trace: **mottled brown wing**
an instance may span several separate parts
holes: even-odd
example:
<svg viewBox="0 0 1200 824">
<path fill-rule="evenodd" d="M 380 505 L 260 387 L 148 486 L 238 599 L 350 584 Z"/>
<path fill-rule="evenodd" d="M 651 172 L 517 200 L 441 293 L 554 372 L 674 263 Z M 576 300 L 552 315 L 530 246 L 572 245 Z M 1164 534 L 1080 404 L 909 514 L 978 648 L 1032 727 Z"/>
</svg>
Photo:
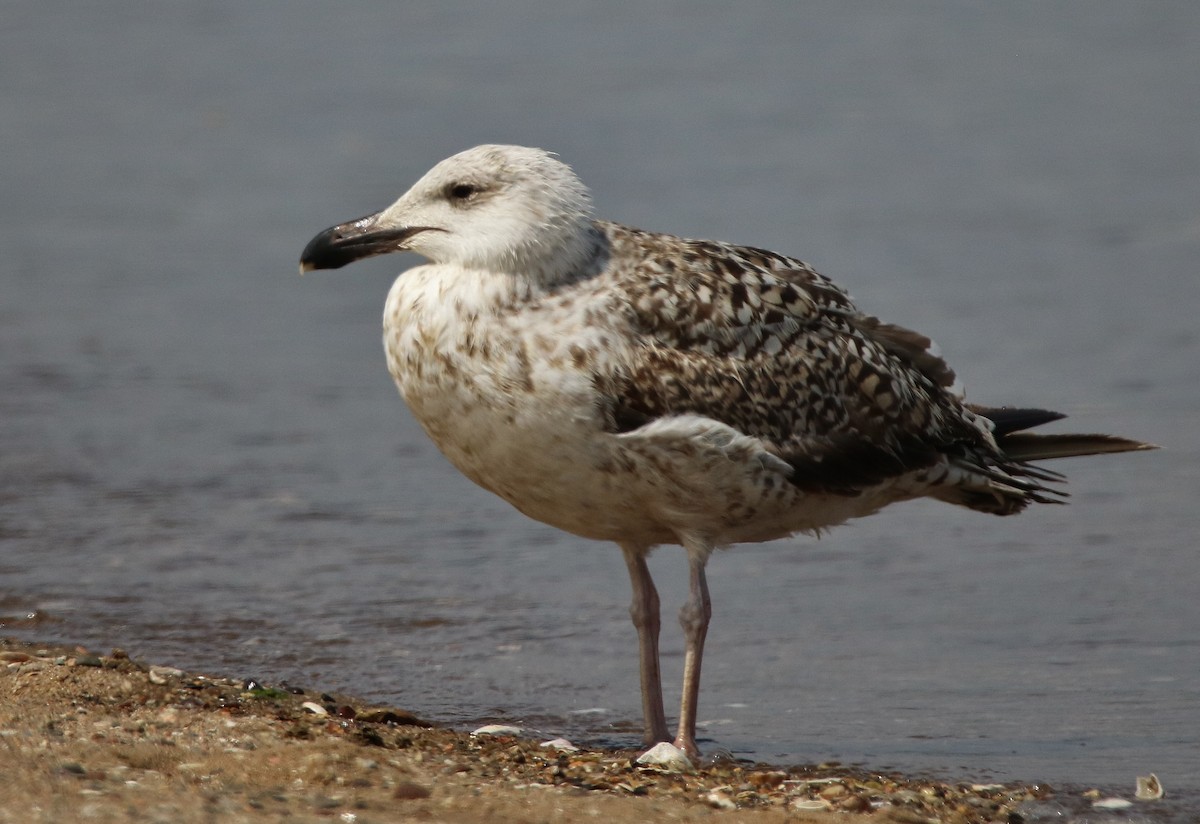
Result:
<svg viewBox="0 0 1200 824">
<path fill-rule="evenodd" d="M 924 336 L 861 314 L 843 291 L 802 262 L 756 249 L 632 232 L 642 257 L 622 260 L 623 287 L 631 297 L 629 320 L 644 342 L 625 371 L 607 380 L 614 427 L 625 432 L 661 416 L 691 413 L 713 418 L 758 438 L 795 468 L 793 481 L 802 486 L 845 492 L 930 464 L 946 449 L 983 443 L 984 437 L 969 414 L 948 391 L 955 377 Z M 630 248 L 619 237 L 613 249 L 618 256 Z"/>
</svg>

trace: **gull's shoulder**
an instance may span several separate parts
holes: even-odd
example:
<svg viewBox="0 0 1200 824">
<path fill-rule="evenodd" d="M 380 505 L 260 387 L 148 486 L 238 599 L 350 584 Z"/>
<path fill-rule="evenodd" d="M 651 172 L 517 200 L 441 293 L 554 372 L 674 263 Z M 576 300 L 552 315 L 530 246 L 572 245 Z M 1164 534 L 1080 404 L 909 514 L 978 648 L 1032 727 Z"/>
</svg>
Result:
<svg viewBox="0 0 1200 824">
<path fill-rule="evenodd" d="M 947 389 L 955 384 L 955 376 L 930 338 L 913 331 L 881 320 L 858 309 L 847 291 L 803 260 L 756 247 L 649 232 L 619 224 L 596 221 L 606 249 L 602 275 L 621 296 L 637 328 L 653 337 L 655 344 L 738 358 L 785 354 L 805 332 L 820 330 L 833 356 L 854 359 L 870 356 L 870 350 L 883 350 L 907 377 Z"/>
<path fill-rule="evenodd" d="M 795 318 L 813 317 L 827 312 L 835 316 L 859 313 L 848 293 L 804 261 L 759 248 L 711 240 L 685 238 L 597 220 L 595 225 L 607 242 L 605 274 L 650 309 L 680 315 L 681 321 L 703 324 L 725 318 L 732 322 L 779 321 L 785 315 Z"/>
</svg>

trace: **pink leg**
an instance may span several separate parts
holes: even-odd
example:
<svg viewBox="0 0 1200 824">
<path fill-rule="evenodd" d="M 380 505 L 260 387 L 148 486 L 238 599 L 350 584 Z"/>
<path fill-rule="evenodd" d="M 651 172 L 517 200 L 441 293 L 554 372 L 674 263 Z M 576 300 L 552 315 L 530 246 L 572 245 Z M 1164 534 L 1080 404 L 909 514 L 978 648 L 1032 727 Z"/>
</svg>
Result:
<svg viewBox="0 0 1200 824">
<path fill-rule="evenodd" d="M 681 705 L 678 730 L 674 745 L 694 760 L 700 757 L 695 736 L 703 648 L 711 613 L 711 606 L 705 572 L 705 567 L 709 551 L 707 547 L 695 548 L 689 547 L 690 588 L 688 601 L 680 612 L 680 620 L 684 633 L 686 643 Z"/>
<path fill-rule="evenodd" d="M 644 742 L 649 745 L 668 740 L 669 734 L 667 728 L 662 695 L 658 643 L 660 627 L 660 607 L 658 595 L 646 563 L 647 547 L 621 544 L 622 549 L 631 579 L 633 596 L 630 611 L 631 617 L 638 634 L 640 653 L 640 671 L 644 724 Z"/>
</svg>

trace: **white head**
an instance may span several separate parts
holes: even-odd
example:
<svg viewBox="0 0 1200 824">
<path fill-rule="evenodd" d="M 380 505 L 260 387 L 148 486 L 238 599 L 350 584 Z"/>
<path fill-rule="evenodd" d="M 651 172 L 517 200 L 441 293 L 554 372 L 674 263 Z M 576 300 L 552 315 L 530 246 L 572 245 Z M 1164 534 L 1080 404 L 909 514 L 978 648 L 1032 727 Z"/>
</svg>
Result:
<svg viewBox="0 0 1200 824">
<path fill-rule="evenodd" d="M 331 228 L 314 238 L 301 256 L 301 271 L 319 268 L 337 268 L 360 258 L 401 250 L 413 251 L 436 263 L 509 272 L 544 282 L 570 276 L 592 251 L 590 194 L 568 165 L 541 149 L 502 145 L 481 145 L 439 162 L 391 206 L 381 212 Z"/>
</svg>

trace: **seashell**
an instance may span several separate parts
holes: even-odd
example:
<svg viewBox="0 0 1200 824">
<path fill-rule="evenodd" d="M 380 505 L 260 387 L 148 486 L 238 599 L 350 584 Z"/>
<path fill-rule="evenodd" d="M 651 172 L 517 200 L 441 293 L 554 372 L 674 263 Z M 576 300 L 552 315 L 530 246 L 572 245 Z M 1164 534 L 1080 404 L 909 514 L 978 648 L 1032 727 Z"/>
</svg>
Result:
<svg viewBox="0 0 1200 824">
<path fill-rule="evenodd" d="M 1135 798 L 1138 800 L 1156 800 L 1164 797 L 1164 790 L 1159 780 L 1155 774 L 1152 773 L 1146 776 L 1138 776 L 1136 780 L 1136 787 Z"/>
</svg>

